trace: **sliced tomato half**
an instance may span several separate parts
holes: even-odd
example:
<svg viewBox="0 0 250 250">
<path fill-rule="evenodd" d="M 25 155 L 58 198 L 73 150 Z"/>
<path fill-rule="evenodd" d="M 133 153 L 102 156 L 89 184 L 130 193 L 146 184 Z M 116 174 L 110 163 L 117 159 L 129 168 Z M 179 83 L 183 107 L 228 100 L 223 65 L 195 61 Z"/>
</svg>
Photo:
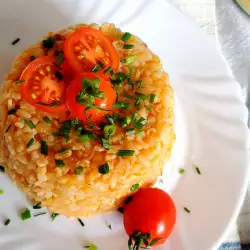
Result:
<svg viewBox="0 0 250 250">
<path fill-rule="evenodd" d="M 20 87 L 21 97 L 34 106 L 42 111 L 54 114 L 60 114 L 66 111 L 67 107 L 65 103 L 66 86 L 62 78 L 63 76 L 59 69 L 54 65 L 55 61 L 54 57 L 47 56 L 43 56 L 36 59 L 29 64 L 24 70 L 21 76 L 20 80 L 24 80 Z"/>
<path fill-rule="evenodd" d="M 118 53 L 116 49 L 108 38 L 104 33 L 98 30 L 91 28 L 82 28 L 73 33 L 72 35 L 67 38 L 64 44 L 64 54 L 66 59 L 76 73 L 79 73 L 87 71 L 91 71 L 92 68 L 100 62 L 104 65 L 104 68 L 112 67 L 115 71 L 119 65 L 119 57 Z M 103 71 L 104 69 L 100 70 Z"/>
<path fill-rule="evenodd" d="M 74 80 L 70 84 L 67 90 L 67 101 L 68 107 L 71 113 L 72 117 L 76 117 L 81 120 L 86 124 L 94 123 L 98 124 L 103 121 L 105 121 L 104 117 L 112 107 L 116 100 L 116 93 L 112 87 L 111 83 L 103 78 L 99 75 L 94 73 L 82 73 Z M 94 105 L 98 107 L 86 110 L 87 106 L 81 104 L 76 101 L 77 96 L 82 90 L 82 82 L 83 78 L 87 78 L 91 80 L 98 78 L 100 81 L 99 90 L 104 93 L 104 98 L 95 98 Z M 103 109 L 101 110 L 97 108 Z"/>
</svg>

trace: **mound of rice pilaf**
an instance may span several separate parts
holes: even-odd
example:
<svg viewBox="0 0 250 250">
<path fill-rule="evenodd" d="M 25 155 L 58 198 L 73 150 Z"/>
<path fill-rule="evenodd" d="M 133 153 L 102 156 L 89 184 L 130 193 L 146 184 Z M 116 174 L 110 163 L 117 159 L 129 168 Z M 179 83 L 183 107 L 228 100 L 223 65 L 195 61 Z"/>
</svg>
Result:
<svg viewBox="0 0 250 250">
<path fill-rule="evenodd" d="M 174 102 L 172 89 L 168 82 L 168 76 L 163 70 L 159 58 L 151 52 L 149 48 L 137 36 L 132 36 L 128 42 L 135 46 L 129 50 L 123 49 L 124 42 L 120 40 L 123 33 L 112 24 L 104 24 L 100 27 L 94 23 L 90 27 L 101 30 L 106 36 L 112 40 L 121 58 L 131 55 L 136 55 L 130 67 L 121 64 L 119 70 L 130 74 L 133 82 L 141 80 L 143 85 L 140 92 L 148 96 L 153 93 L 156 97 L 153 104 L 147 99 L 139 111 L 134 105 L 134 100 L 125 100 L 131 102 L 131 109 L 120 111 L 119 115 L 123 117 L 130 115 L 134 112 L 138 112 L 139 117 L 144 117 L 147 121 L 141 133 L 126 135 L 123 128 L 117 127 L 116 133 L 111 139 L 111 150 L 105 150 L 99 141 L 95 140 L 80 142 L 75 131 L 71 133 L 68 142 L 62 137 L 53 137 L 53 132 L 58 131 L 61 127 L 58 117 L 38 110 L 20 97 L 20 85 L 15 84 L 24 69 L 30 61 L 30 56 L 40 57 L 46 55 L 52 55 L 63 48 L 64 39 L 78 29 L 88 26 L 83 23 L 55 33 L 51 32 L 47 36 L 56 36 L 56 45 L 50 50 L 43 48 L 41 41 L 27 49 L 13 61 L 11 70 L 6 77 L 1 89 L 0 104 L 0 131 L 1 135 L 0 148 L 0 161 L 5 167 L 10 177 L 24 192 L 33 202 L 39 202 L 53 211 L 66 216 L 89 217 L 99 213 L 111 211 L 119 206 L 127 196 L 131 194 L 131 186 L 138 184 L 142 187 L 149 186 L 155 183 L 157 177 L 161 175 L 164 163 L 169 159 L 175 137 L 173 125 L 173 110 Z M 122 149 L 135 150 L 134 156 L 126 157 L 116 156 L 116 152 Z M 48 156 L 41 154 L 41 140 L 46 141 L 49 147 L 49 152 Z M 98 167 L 107 162 L 110 168 L 108 174 L 99 174 Z M 63 159 L 65 167 L 57 167 L 54 159 Z M 76 166 L 83 166 L 83 174 L 75 175 Z M 36 139 L 32 146 L 28 148 L 26 146 L 32 137 Z M 61 153 L 56 152 L 60 149 L 70 147 L 73 149 Z M 31 120 L 36 128 L 30 128 L 25 120 Z M 45 115 L 53 121 L 49 124 L 44 121 Z M 8 111 L 16 107 L 16 114 L 8 114 Z M 123 88 L 129 92 L 131 88 L 125 87 Z M 135 95 L 134 91 L 128 94 Z M 121 95 L 119 100 L 124 100 Z M 151 110 L 146 109 L 150 106 Z"/>
</svg>

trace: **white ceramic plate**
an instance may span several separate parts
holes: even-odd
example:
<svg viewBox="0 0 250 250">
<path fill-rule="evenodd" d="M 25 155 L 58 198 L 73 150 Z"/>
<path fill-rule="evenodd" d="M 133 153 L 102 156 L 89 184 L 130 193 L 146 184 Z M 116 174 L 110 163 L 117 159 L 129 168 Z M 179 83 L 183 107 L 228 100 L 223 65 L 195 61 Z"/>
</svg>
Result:
<svg viewBox="0 0 250 250">
<path fill-rule="evenodd" d="M 198 27 L 164 0 L 149 1 L 145 0 L 130 1 L 72 0 L 56 0 L 52 1 L 38 0 L 9 0 L 0 2 L 0 32 L 1 36 L 0 51 L 0 78 L 7 72 L 14 57 L 29 45 L 35 42 L 49 31 L 54 31 L 75 23 L 86 22 L 101 22 L 106 21 L 113 22 L 124 30 L 136 34 L 143 39 L 154 52 L 160 56 L 163 61 L 165 70 L 169 72 L 176 96 L 177 103 L 176 112 L 176 126 L 177 140 L 172 161 L 166 169 L 161 187 L 171 192 L 177 207 L 177 224 L 173 233 L 164 246 L 160 246 L 155 249 L 164 250 L 205 250 L 217 247 L 227 229 L 236 216 L 242 203 L 246 188 L 248 157 L 248 132 L 246 124 L 247 116 L 247 111 L 243 103 L 239 85 L 232 79 L 225 63 L 217 51 L 213 42 L 208 39 Z M 99 216 L 84 221 L 86 227 L 81 227 L 77 221 L 59 217 L 52 223 L 49 217 L 45 215 L 22 222 L 18 216 L 18 209 L 27 206 L 28 202 L 24 196 L 9 180 L 6 175 L 0 174 L 0 188 L 5 189 L 5 194 L 0 197 L 0 216 L 3 220 L 6 216 L 12 219 L 11 223 L 7 228 L 0 224 L 0 250 L 7 250 L 53 250 L 82 249 L 83 240 L 88 240 L 97 245 L 99 250 L 127 250 L 127 238 L 122 227 L 122 216 L 117 213 Z M 9 45 L 15 37 L 21 37 L 21 42 L 14 46 Z M 185 174 L 179 178 L 178 167 L 186 167 Z M 201 171 L 201 175 L 197 174 L 193 164 L 197 164 Z M 191 210 L 190 215 L 183 210 L 184 206 Z M 112 224 L 112 230 L 108 229 L 107 224 Z"/>
</svg>

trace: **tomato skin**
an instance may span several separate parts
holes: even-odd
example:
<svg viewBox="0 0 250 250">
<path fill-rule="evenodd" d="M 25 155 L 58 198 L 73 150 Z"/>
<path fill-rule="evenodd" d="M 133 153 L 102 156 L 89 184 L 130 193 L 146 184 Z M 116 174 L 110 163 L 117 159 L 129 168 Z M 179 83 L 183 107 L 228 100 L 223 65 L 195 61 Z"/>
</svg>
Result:
<svg viewBox="0 0 250 250">
<path fill-rule="evenodd" d="M 33 78 L 36 73 L 37 73 L 37 68 L 45 66 L 43 65 L 48 65 L 51 67 L 56 67 L 52 65 L 55 60 L 55 58 L 50 56 L 42 56 L 29 63 L 22 73 L 20 80 L 24 80 L 25 82 L 20 84 L 20 91 L 21 97 L 34 106 L 38 109 L 52 114 L 61 114 L 61 113 L 66 111 L 68 109 L 67 108 L 64 95 L 65 95 L 66 87 L 63 83 L 56 83 L 58 82 L 52 80 L 47 84 L 45 80 L 45 82 L 41 81 L 40 85 L 48 88 L 48 90 L 52 89 L 57 95 L 61 96 L 61 100 L 59 100 L 63 103 L 59 105 L 58 106 L 54 107 L 45 106 L 37 104 L 37 102 L 42 102 L 49 103 L 49 96 L 45 96 L 49 91 L 43 93 L 41 98 L 37 99 L 33 99 L 31 96 L 32 90 L 32 85 L 34 80 Z M 47 73 L 46 71 L 46 78 L 49 74 L 48 71 Z M 41 74 L 40 77 L 42 78 Z"/>
<path fill-rule="evenodd" d="M 106 68 L 110 66 L 115 70 L 119 67 L 119 56 L 117 51 L 110 40 L 105 36 L 103 32 L 92 28 L 86 27 L 76 31 L 71 35 L 67 38 L 64 44 L 64 53 L 65 57 L 69 64 L 72 70 L 77 74 L 84 72 L 89 72 L 95 64 L 97 64 L 98 60 L 102 61 L 104 56 L 105 51 L 109 56 L 109 63 L 104 63 Z M 82 63 L 78 60 L 75 49 L 76 44 L 80 44 L 82 45 L 84 50 L 87 54 L 87 59 L 84 59 Z M 103 49 L 103 51 L 97 51 L 97 49 L 92 47 L 91 46 L 88 41 L 89 36 L 96 39 L 98 43 Z"/>
<path fill-rule="evenodd" d="M 71 82 L 67 90 L 66 99 L 67 97 L 67 104 L 69 109 L 71 113 L 72 118 L 78 117 L 78 119 L 83 121 L 87 125 L 92 122 L 98 124 L 101 122 L 105 121 L 104 115 L 109 112 L 100 110 L 93 108 L 84 113 L 84 111 L 87 107 L 76 102 L 76 97 L 78 93 L 82 90 L 82 80 L 84 77 L 92 80 L 95 78 L 100 78 L 100 89 L 105 95 L 104 99 L 95 98 L 95 105 L 107 110 L 111 109 L 116 100 L 116 93 L 112 87 L 111 83 L 102 78 L 100 75 L 93 73 L 83 73 L 79 75 L 78 74 L 77 78 L 72 81 Z M 89 119 L 86 118 L 90 117 Z"/>
<path fill-rule="evenodd" d="M 176 221 L 176 209 L 174 203 L 172 199 L 168 194 L 161 190 L 157 188 L 143 188 L 134 195 L 132 200 L 129 204 L 124 207 L 124 225 L 126 232 L 129 236 L 138 231 L 142 233 L 150 233 L 152 237 L 152 240 L 157 239 L 162 239 L 155 243 L 155 245 L 161 244 L 165 242 L 166 238 L 170 235 L 172 231 Z"/>
</svg>

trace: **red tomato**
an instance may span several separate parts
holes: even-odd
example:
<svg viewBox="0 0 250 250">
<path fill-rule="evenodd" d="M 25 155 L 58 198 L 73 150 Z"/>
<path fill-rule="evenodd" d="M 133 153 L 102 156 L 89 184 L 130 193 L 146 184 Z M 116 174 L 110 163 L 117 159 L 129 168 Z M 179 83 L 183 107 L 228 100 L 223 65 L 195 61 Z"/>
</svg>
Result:
<svg viewBox="0 0 250 250">
<path fill-rule="evenodd" d="M 146 246 L 145 242 L 139 242 L 138 239 L 144 238 L 144 240 L 146 236 L 149 245 L 156 245 L 164 243 L 166 239 L 170 234 L 175 224 L 176 218 L 176 209 L 174 203 L 172 199 L 168 194 L 161 190 L 157 188 L 145 188 L 138 191 L 132 198 L 128 205 L 125 206 L 124 211 L 124 226 L 127 233 L 130 237 L 130 245 L 133 239 L 134 244 L 140 244 Z M 151 234 L 151 238 L 147 238 L 147 234 Z"/>
<path fill-rule="evenodd" d="M 85 72 L 86 71 L 90 71 L 93 67 L 95 65 L 100 61 L 105 65 L 105 68 L 112 67 L 115 71 L 119 65 L 119 57 L 118 53 L 110 40 L 105 36 L 103 32 L 92 28 L 82 28 L 73 33 L 72 35 L 67 38 L 64 44 L 64 54 L 65 58 L 71 66 L 73 70 L 77 73 Z"/>
<path fill-rule="evenodd" d="M 21 84 L 20 89 L 21 97 L 34 106 L 38 109 L 49 113 L 56 114 L 61 114 L 61 112 L 65 112 L 67 109 L 65 102 L 65 97 L 66 87 L 63 80 L 60 80 L 55 76 L 56 70 L 60 75 L 61 73 L 53 63 L 56 58 L 48 56 L 44 56 L 36 59 L 30 63 L 24 70 L 19 80 L 25 80 Z"/>
<path fill-rule="evenodd" d="M 99 110 L 96 108 L 92 108 L 85 112 L 86 106 L 83 105 L 76 102 L 76 97 L 82 90 L 82 79 L 87 78 L 91 80 L 98 78 L 100 81 L 99 90 L 104 93 L 104 99 L 95 98 L 95 105 L 103 109 L 108 110 L 112 109 L 112 107 L 116 100 L 116 93 L 112 87 L 111 83 L 102 78 L 98 75 L 94 73 L 83 73 L 76 78 L 76 79 L 71 82 L 67 90 L 67 101 L 68 107 L 73 117 L 77 117 L 81 120 L 86 124 L 95 123 L 99 123 L 105 120 L 104 115 L 108 113 L 107 111 Z"/>
</svg>

